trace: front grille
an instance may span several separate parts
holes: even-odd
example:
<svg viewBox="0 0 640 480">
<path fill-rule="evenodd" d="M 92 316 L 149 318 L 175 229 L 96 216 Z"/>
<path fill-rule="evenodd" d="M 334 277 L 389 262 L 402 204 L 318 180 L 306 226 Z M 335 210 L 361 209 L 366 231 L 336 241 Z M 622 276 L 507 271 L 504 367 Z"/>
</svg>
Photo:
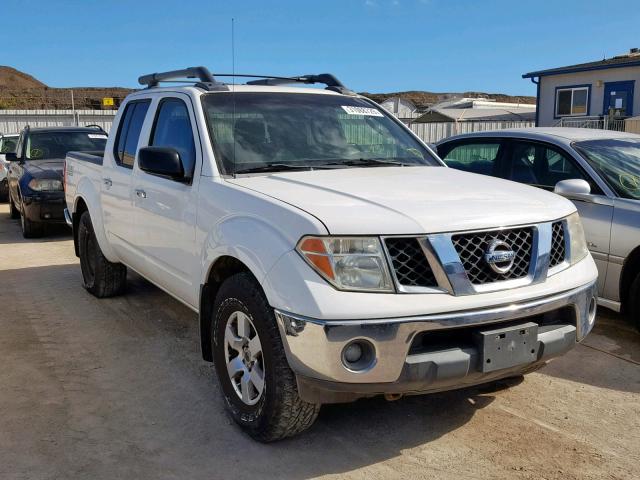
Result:
<svg viewBox="0 0 640 480">
<path fill-rule="evenodd" d="M 451 237 L 455 248 L 471 283 L 477 285 L 525 277 L 528 273 L 531 262 L 533 239 L 533 231 L 531 227 L 506 230 L 458 234 Z M 484 259 L 485 254 L 489 245 L 493 240 L 500 240 L 506 242 L 515 253 L 515 259 L 512 267 L 507 273 L 498 273 L 492 270 Z"/>
<path fill-rule="evenodd" d="M 410 238 L 387 238 L 385 242 L 398 282 L 401 286 L 422 287 L 437 287 L 437 282 L 431 268 L 417 239 L 409 237 Z"/>
<path fill-rule="evenodd" d="M 565 251 L 565 245 L 564 226 L 562 221 L 557 221 L 552 224 L 552 242 L 550 254 L 550 260 L 549 267 L 552 268 L 562 263 L 565 259 L 566 254 Z"/>
</svg>

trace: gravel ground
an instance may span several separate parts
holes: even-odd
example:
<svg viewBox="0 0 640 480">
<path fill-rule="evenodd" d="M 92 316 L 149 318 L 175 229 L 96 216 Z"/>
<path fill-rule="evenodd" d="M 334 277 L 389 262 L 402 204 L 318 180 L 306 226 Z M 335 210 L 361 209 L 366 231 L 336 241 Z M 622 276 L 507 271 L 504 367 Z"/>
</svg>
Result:
<svg viewBox="0 0 640 480">
<path fill-rule="evenodd" d="M 316 426 L 303 436 L 266 446 L 250 440 L 226 417 L 211 365 L 201 361 L 196 314 L 133 273 L 125 296 L 99 301 L 82 290 L 79 266 L 65 227 L 38 241 L 22 240 L 17 222 L 10 220 L 6 203 L 0 208 L 0 479 L 122 479 L 313 478 L 514 478 L 611 479 L 640 477 L 640 335 L 618 315 L 601 309 L 594 332 L 571 352 L 520 382 L 431 395 L 388 402 L 377 398 L 323 408 Z"/>
</svg>

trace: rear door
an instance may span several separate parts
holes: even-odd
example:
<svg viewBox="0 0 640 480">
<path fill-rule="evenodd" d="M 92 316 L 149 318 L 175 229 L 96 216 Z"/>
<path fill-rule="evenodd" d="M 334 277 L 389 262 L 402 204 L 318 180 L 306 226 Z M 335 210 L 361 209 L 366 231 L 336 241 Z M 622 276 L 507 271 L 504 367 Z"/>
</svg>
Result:
<svg viewBox="0 0 640 480">
<path fill-rule="evenodd" d="M 123 262 L 140 272 L 144 272 L 144 261 L 137 244 L 132 190 L 133 174 L 133 168 L 137 155 L 139 142 L 145 119 L 151 99 L 128 101 L 118 126 L 113 151 L 105 151 L 105 158 L 102 171 L 102 204 L 105 230 L 114 249 Z"/>
<path fill-rule="evenodd" d="M 191 180 L 184 182 L 142 171 L 136 166 L 134 173 L 133 200 L 135 208 L 136 223 L 133 227 L 140 249 L 145 255 L 150 279 L 174 295 L 193 306 L 197 305 L 198 286 L 194 284 L 194 279 L 199 279 L 200 269 L 199 253 L 195 250 L 197 199 L 200 166 L 202 162 L 202 154 L 191 100 L 186 94 L 173 93 L 159 99 L 155 104 L 152 124 L 146 145 L 172 148 L 178 151 L 185 167 L 185 172 L 189 172 Z"/>
</svg>

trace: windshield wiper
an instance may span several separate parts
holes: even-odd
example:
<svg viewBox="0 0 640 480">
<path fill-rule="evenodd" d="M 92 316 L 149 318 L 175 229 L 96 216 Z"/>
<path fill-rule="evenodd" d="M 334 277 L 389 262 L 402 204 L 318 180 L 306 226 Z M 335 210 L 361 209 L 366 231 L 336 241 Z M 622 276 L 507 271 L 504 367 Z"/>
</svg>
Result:
<svg viewBox="0 0 640 480">
<path fill-rule="evenodd" d="M 268 163 L 268 164 L 237 170 L 236 170 L 235 174 L 253 173 L 268 172 L 272 172 L 288 170 L 312 170 L 313 168 L 308 165 L 296 165 L 281 163 Z"/>
<path fill-rule="evenodd" d="M 391 159 L 383 158 L 360 158 L 358 159 L 353 159 L 333 162 L 325 165 L 335 165 L 358 166 L 378 166 L 382 165 L 399 166 L 411 166 L 415 164 L 406 163 Z"/>
</svg>

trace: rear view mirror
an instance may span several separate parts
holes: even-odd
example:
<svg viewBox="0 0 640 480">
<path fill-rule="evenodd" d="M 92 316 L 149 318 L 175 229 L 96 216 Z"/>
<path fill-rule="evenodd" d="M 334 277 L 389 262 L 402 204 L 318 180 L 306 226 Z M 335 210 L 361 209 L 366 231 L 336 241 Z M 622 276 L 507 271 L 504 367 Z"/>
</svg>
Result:
<svg viewBox="0 0 640 480">
<path fill-rule="evenodd" d="M 172 148 L 164 147 L 145 147 L 140 149 L 138 158 L 139 168 L 148 173 L 168 177 L 174 180 L 181 181 L 189 180 L 185 175 L 184 167 L 178 151 Z"/>
<path fill-rule="evenodd" d="M 554 193 L 562 195 L 583 195 L 590 194 L 591 190 L 590 186 L 588 182 L 582 179 L 569 179 L 567 180 L 563 180 L 557 183 L 554 189 Z"/>
<path fill-rule="evenodd" d="M 10 162 L 14 162 L 19 161 L 15 152 L 7 152 L 6 154 L 5 152 L 5 157 L 6 161 Z"/>
</svg>

